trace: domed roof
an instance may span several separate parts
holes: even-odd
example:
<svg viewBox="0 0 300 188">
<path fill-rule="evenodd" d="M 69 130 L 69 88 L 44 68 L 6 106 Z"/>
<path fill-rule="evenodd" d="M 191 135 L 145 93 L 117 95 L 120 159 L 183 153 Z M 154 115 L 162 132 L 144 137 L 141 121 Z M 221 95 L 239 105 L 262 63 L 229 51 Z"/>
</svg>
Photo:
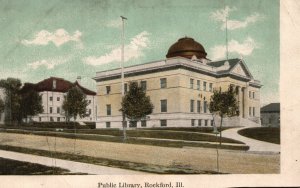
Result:
<svg viewBox="0 0 300 188">
<path fill-rule="evenodd" d="M 186 37 L 182 38 L 181 38 L 169 48 L 168 52 L 166 56 L 167 58 L 176 57 L 178 56 L 187 58 L 191 59 L 194 55 L 199 59 L 204 58 L 206 58 L 207 53 L 205 51 L 204 47 L 199 43 L 192 38 Z"/>
</svg>

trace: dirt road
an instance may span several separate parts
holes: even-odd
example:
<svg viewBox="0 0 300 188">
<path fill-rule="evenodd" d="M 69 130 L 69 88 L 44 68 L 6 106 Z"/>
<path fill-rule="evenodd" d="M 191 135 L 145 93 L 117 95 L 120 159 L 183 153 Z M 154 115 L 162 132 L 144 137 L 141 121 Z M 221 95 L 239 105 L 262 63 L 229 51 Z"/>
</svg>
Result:
<svg viewBox="0 0 300 188">
<path fill-rule="evenodd" d="M 200 148 L 173 148 L 152 146 L 128 144 L 83 140 L 76 140 L 76 153 L 89 156 L 113 159 L 117 160 L 168 166 L 181 166 L 197 170 L 203 170 L 216 171 L 216 149 Z M 226 173 L 280 173 L 280 154 L 249 153 L 241 151 L 219 150 L 220 171 Z M 0 144 L 23 147 L 42 150 L 54 150 L 55 141 L 56 139 L 56 151 L 60 152 L 73 153 L 74 140 L 72 139 L 48 137 L 42 136 L 5 133 L 0 133 Z"/>
</svg>

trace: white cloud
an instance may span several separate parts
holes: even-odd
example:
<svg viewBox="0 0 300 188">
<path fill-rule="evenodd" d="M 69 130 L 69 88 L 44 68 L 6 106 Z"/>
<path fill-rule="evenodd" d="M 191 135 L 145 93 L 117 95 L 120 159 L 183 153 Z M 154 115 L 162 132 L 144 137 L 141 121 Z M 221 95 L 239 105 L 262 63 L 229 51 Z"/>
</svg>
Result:
<svg viewBox="0 0 300 188">
<path fill-rule="evenodd" d="M 44 59 L 39 61 L 37 61 L 27 64 L 28 67 L 34 70 L 38 69 L 38 68 L 43 66 L 47 68 L 48 69 L 53 69 L 55 66 L 63 64 L 68 61 L 68 59 L 58 58 L 56 59 L 47 59 L 49 60 Z"/>
<path fill-rule="evenodd" d="M 250 37 L 249 37 L 241 43 L 235 40 L 232 40 L 228 42 L 228 52 L 230 53 L 234 53 L 238 54 L 242 56 L 248 56 L 252 54 L 253 50 L 259 47 L 259 45 Z M 226 46 L 224 45 L 218 45 L 212 48 L 211 49 L 212 58 L 210 59 L 215 60 L 221 59 L 226 57 Z"/>
<path fill-rule="evenodd" d="M 56 31 L 52 33 L 46 30 L 42 30 L 40 31 L 36 34 L 35 35 L 34 39 L 30 40 L 21 40 L 22 44 L 27 45 L 46 45 L 50 42 L 52 42 L 58 47 L 65 43 L 69 42 L 70 41 L 81 42 L 79 38 L 83 35 L 82 34 L 80 31 L 76 30 L 73 35 L 70 35 L 66 30 L 62 29 L 57 29 Z"/>
<path fill-rule="evenodd" d="M 262 19 L 264 17 L 257 13 L 253 13 L 252 15 L 248 16 L 242 21 L 240 20 L 228 19 L 229 16 L 232 11 L 236 11 L 237 10 L 235 7 L 231 8 L 227 6 L 223 9 L 221 9 L 216 11 L 211 14 L 211 18 L 214 20 L 222 23 L 221 28 L 222 30 L 226 29 L 226 16 L 227 18 L 227 29 L 229 30 L 233 30 L 247 27 L 249 24 L 254 23 Z"/>
<path fill-rule="evenodd" d="M 136 59 L 142 56 L 143 56 L 143 49 L 147 48 L 149 45 L 149 37 L 148 39 L 149 33 L 146 31 L 144 31 L 132 38 L 130 43 L 126 45 L 125 44 L 124 51 L 125 49 L 124 57 L 124 61 L 126 62 L 132 59 Z M 113 49 L 108 53 L 99 57 L 91 56 L 83 59 L 85 63 L 91 65 L 96 66 L 106 64 L 108 63 L 121 61 L 121 46 L 119 46 Z"/>
</svg>

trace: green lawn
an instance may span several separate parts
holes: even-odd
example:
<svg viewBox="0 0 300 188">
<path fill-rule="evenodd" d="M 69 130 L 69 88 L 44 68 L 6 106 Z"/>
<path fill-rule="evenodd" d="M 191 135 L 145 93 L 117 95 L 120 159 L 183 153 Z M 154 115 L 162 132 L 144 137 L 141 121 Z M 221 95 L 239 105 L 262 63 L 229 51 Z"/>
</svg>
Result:
<svg viewBox="0 0 300 188">
<path fill-rule="evenodd" d="M 280 144 L 280 128 L 268 127 L 259 127 L 257 128 L 249 128 L 238 131 L 238 133 L 246 137 L 247 137 L 259 140 L 276 144 Z"/>
<path fill-rule="evenodd" d="M 68 170 L 56 167 L 50 167 L 43 165 L 26 162 L 8 159 L 2 158 L 0 158 L 0 175 L 63 175 L 78 174 L 82 175 L 84 173 L 72 173 Z"/>
</svg>

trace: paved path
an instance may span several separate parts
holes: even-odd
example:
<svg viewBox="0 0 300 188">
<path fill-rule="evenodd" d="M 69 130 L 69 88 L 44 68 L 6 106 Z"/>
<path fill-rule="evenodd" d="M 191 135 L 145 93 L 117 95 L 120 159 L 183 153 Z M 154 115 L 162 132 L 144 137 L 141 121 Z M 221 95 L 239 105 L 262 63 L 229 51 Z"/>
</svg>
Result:
<svg viewBox="0 0 300 188">
<path fill-rule="evenodd" d="M 57 159 L 46 157 L 28 154 L 23 154 L 21 153 L 8 151 L 0 150 L 0 157 L 4 158 L 33 163 L 49 166 L 54 166 L 70 170 L 72 172 L 78 172 L 91 174 L 102 175 L 131 175 L 146 174 L 148 173 L 138 171 L 128 170 L 116 168 L 102 166 L 84 163 L 65 160 Z"/>
<path fill-rule="evenodd" d="M 243 135 L 238 134 L 238 131 L 242 129 L 245 129 L 245 127 L 241 127 L 243 128 L 233 128 L 225 130 L 222 132 L 222 136 L 229 138 L 231 138 L 243 142 L 250 147 L 248 151 L 253 152 L 264 152 L 279 153 L 280 151 L 280 145 L 278 144 L 274 144 L 267 142 L 257 140 L 242 136 Z"/>
</svg>

